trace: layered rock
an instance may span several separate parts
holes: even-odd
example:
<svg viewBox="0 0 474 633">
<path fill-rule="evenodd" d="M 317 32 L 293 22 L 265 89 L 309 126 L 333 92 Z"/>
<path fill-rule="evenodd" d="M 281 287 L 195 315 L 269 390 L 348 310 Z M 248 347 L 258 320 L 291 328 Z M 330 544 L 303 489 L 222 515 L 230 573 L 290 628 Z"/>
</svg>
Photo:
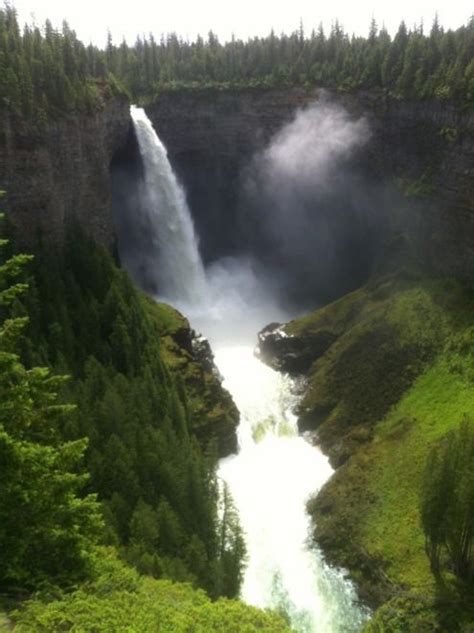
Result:
<svg viewBox="0 0 474 633">
<path fill-rule="evenodd" d="M 191 93 L 173 93 L 161 95 L 157 101 L 146 108 L 148 114 L 167 149 L 174 168 L 185 186 L 200 239 L 201 251 L 205 261 L 234 253 L 241 247 L 238 212 L 239 195 L 243 185 L 243 173 L 255 152 L 263 148 L 283 124 L 290 121 L 296 109 L 315 97 L 316 93 L 298 89 L 267 91 L 235 91 Z"/>
<path fill-rule="evenodd" d="M 63 239 L 66 226 L 76 219 L 85 232 L 97 243 L 111 247 L 116 239 L 112 212 L 110 166 L 114 153 L 125 143 L 129 129 L 130 122 L 128 101 L 121 96 L 104 100 L 102 109 L 89 113 L 73 113 L 50 120 L 39 133 L 24 121 L 10 114 L 2 113 L 3 121 L 0 132 L 0 187 L 7 192 L 5 208 L 21 242 L 30 243 L 38 239 L 59 242 Z"/>
</svg>

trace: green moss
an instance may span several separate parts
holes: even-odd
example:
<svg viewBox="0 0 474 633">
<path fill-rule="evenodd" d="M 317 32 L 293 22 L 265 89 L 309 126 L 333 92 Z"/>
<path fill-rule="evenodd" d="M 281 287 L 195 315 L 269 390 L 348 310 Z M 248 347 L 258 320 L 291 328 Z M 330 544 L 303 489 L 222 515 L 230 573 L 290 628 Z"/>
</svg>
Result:
<svg viewBox="0 0 474 633">
<path fill-rule="evenodd" d="M 190 341 L 190 326 L 188 320 L 170 305 L 155 302 L 150 298 L 143 296 L 143 304 L 154 323 L 161 341 L 161 354 L 172 374 L 179 377 L 185 386 L 191 418 L 192 427 L 198 438 L 204 445 L 213 439 L 217 440 L 218 451 L 221 455 L 236 451 L 236 429 L 239 418 L 239 413 L 229 393 L 223 388 L 219 379 L 214 373 L 205 370 L 201 364 L 195 361 L 188 348 Z"/>
<path fill-rule="evenodd" d="M 395 275 L 351 294 L 309 316 L 291 323 L 287 327 L 287 331 L 298 336 L 309 345 L 319 332 L 332 332 L 335 340 L 325 353 L 315 361 L 309 372 L 309 387 L 300 405 L 300 418 L 303 428 L 317 428 L 321 442 L 336 464 L 340 464 L 371 434 L 373 425 L 384 416 L 406 391 L 437 353 L 440 340 L 444 340 L 448 332 L 460 291 L 458 287 L 442 281 L 418 281 Z M 446 304 L 446 293 L 450 300 Z"/>
<path fill-rule="evenodd" d="M 171 335 L 184 328 L 189 328 L 189 324 L 186 318 L 170 305 L 156 302 L 148 296 L 141 295 L 142 300 L 159 331 L 163 335 Z"/>
</svg>

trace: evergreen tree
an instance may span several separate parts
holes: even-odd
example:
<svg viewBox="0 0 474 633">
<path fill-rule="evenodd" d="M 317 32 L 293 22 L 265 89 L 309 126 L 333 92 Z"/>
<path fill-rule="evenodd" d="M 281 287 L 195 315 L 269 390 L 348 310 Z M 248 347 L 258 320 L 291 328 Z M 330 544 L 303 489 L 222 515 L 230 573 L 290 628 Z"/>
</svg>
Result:
<svg viewBox="0 0 474 633">
<path fill-rule="evenodd" d="M 474 424 L 465 420 L 457 432 L 451 433 L 441 444 L 432 451 L 428 459 L 423 480 L 421 499 L 421 519 L 426 538 L 426 547 L 430 560 L 432 569 L 436 572 L 440 570 L 442 555 L 445 551 L 455 573 L 462 578 L 471 579 L 474 575 L 474 450 Z"/>
<path fill-rule="evenodd" d="M 2 553 L 2 564 L 0 574 L 0 586 L 3 590 L 13 587 L 33 587 L 44 581 L 68 583 L 87 574 L 93 547 L 103 528 L 98 505 L 93 494 L 82 498 L 78 495 L 88 479 L 81 471 L 80 464 L 87 444 L 87 440 L 63 441 L 58 431 L 61 420 L 71 412 L 70 406 L 57 404 L 57 392 L 63 381 L 64 377 L 53 377 L 48 369 L 36 367 L 27 370 L 14 350 L 28 318 L 9 316 L 9 309 L 26 288 L 25 283 L 15 282 L 30 258 L 24 255 L 15 255 L 0 266 L 0 306 L 3 318 L 0 328 L 0 543 Z"/>
</svg>

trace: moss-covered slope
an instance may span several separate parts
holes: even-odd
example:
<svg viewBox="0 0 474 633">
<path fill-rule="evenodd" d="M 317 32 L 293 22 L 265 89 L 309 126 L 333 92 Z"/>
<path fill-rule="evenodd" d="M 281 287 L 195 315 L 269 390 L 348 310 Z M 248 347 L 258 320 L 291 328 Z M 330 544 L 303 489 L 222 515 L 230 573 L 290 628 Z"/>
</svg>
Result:
<svg viewBox="0 0 474 633">
<path fill-rule="evenodd" d="M 236 431 L 239 420 L 239 412 L 228 391 L 223 388 L 217 368 L 214 364 L 213 356 L 207 341 L 196 335 L 190 327 L 188 320 L 172 307 L 166 304 L 158 303 L 147 297 L 143 297 L 148 312 L 151 316 L 160 335 L 163 357 L 172 374 L 179 377 L 184 383 L 193 422 L 193 432 L 203 444 L 212 439 L 216 439 L 219 456 L 225 456 L 237 450 L 237 438 Z"/>
<path fill-rule="evenodd" d="M 373 283 L 306 317 L 292 321 L 283 330 L 308 345 L 322 333 L 330 333 L 333 343 L 313 363 L 308 373 L 307 391 L 300 405 L 301 423 L 304 428 L 316 429 L 319 439 L 339 469 L 309 506 L 315 523 L 315 536 L 331 562 L 348 568 L 361 589 L 361 595 L 375 606 L 389 602 L 376 614 L 371 631 L 441 631 L 472 630 L 474 616 L 469 599 L 473 589 L 458 585 L 447 571 L 437 580 L 430 571 L 419 515 L 419 492 L 422 473 L 430 448 L 466 417 L 474 415 L 474 294 L 453 280 L 421 279 L 400 274 Z"/>
</svg>

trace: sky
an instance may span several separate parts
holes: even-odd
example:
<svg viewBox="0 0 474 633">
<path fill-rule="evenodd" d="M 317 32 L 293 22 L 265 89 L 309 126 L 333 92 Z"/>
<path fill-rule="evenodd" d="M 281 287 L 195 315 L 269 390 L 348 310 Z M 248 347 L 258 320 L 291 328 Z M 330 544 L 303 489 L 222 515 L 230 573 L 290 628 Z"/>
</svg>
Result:
<svg viewBox="0 0 474 633">
<path fill-rule="evenodd" d="M 158 38 L 162 33 L 175 32 L 187 39 L 194 39 L 198 33 L 206 35 L 211 28 L 221 41 L 229 40 L 234 33 L 237 38 L 246 39 L 255 35 L 267 35 L 272 27 L 277 34 L 282 31 L 291 32 L 297 28 L 301 18 L 308 33 L 321 22 L 328 29 L 336 17 L 341 22 L 347 32 L 365 35 L 368 31 L 370 20 L 375 18 L 380 27 L 383 23 L 393 35 L 402 19 L 410 26 L 421 21 L 429 28 L 437 11 L 441 25 L 447 28 L 456 28 L 464 24 L 474 12 L 473 0 L 399 0 L 387 2 L 370 0 L 278 0 L 134 0 L 134 2 L 119 0 L 10 0 L 17 9 L 21 22 L 34 20 L 41 25 L 47 17 L 58 27 L 64 18 L 86 44 L 91 41 L 100 46 L 105 45 L 107 30 L 111 31 L 114 42 L 119 43 L 124 36 L 129 43 L 133 43 L 138 35 L 152 32 Z"/>
</svg>

